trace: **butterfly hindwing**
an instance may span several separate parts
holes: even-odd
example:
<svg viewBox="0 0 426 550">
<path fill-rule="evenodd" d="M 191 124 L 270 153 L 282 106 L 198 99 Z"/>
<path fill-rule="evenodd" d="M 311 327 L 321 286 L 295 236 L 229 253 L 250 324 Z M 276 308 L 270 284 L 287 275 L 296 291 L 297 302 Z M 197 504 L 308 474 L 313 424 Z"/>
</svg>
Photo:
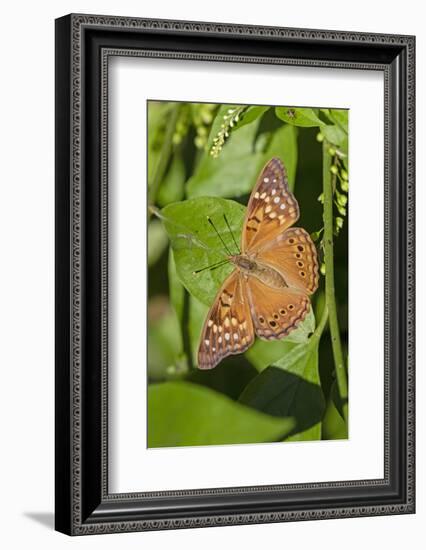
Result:
<svg viewBox="0 0 426 550">
<path fill-rule="evenodd" d="M 310 307 L 310 301 L 306 294 L 290 287 L 277 289 L 278 288 L 271 288 L 255 277 L 248 277 L 247 284 L 252 319 L 257 336 L 263 339 L 274 340 L 283 338 L 295 329 L 305 319 Z"/>
<path fill-rule="evenodd" d="M 228 355 L 242 353 L 254 342 L 254 332 L 245 285 L 246 284 L 238 270 L 234 270 L 225 281 L 218 293 L 206 318 L 202 331 L 198 354 L 198 368 L 203 369 L 210 369 L 214 367 L 224 358 Z"/>
<path fill-rule="evenodd" d="M 312 295 L 317 290 L 319 279 L 319 275 L 317 253 L 315 245 L 307 232 L 302 228 L 289 228 L 260 250 L 257 256 L 257 260 L 263 262 L 277 270 L 283 277 L 288 285 L 305 292 Z"/>
<path fill-rule="evenodd" d="M 289 189 L 287 177 L 283 163 L 278 158 L 272 158 L 263 169 L 251 194 L 243 227 L 242 242 L 242 252 L 254 252 L 272 240 L 284 230 L 294 224 L 299 216 L 299 207 L 296 199 Z"/>
</svg>

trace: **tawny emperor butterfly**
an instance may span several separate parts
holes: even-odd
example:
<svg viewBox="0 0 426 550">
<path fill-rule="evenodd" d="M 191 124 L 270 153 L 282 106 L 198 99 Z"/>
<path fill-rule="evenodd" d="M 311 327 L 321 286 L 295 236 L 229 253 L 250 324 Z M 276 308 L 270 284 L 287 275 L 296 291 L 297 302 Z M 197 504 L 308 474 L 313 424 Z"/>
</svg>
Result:
<svg viewBox="0 0 426 550">
<path fill-rule="evenodd" d="M 318 288 L 318 264 L 316 248 L 305 229 L 290 227 L 299 219 L 299 207 L 296 199 L 289 189 L 285 168 L 279 158 L 273 158 L 264 167 L 251 194 L 243 226 L 241 242 L 241 253 L 227 257 L 236 267 L 226 279 L 217 294 L 203 326 L 198 353 L 198 366 L 201 370 L 214 368 L 227 355 L 243 353 L 253 343 L 255 334 L 262 339 L 273 340 L 284 338 L 304 320 L 310 308 L 310 297 Z"/>
</svg>

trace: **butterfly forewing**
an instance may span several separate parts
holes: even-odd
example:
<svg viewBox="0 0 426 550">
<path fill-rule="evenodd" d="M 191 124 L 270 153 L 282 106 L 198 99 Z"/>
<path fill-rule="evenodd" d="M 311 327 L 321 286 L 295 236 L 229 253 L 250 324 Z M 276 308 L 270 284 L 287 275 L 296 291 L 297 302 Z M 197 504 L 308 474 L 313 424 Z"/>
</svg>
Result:
<svg viewBox="0 0 426 550">
<path fill-rule="evenodd" d="M 315 245 L 307 232 L 301 228 L 289 228 L 261 249 L 257 256 L 258 261 L 263 262 L 277 270 L 283 277 L 289 287 L 293 287 L 312 295 L 316 290 L 318 286 L 319 277 L 317 253 Z"/>
<path fill-rule="evenodd" d="M 263 339 L 272 340 L 284 338 L 302 322 L 308 313 L 310 306 L 310 300 L 304 293 L 292 288 L 271 288 L 255 277 L 249 277 L 247 283 L 248 292 L 252 319 L 257 336 Z"/>
<path fill-rule="evenodd" d="M 296 199 L 289 189 L 285 168 L 279 159 L 273 158 L 264 167 L 252 192 L 248 206 L 243 228 L 242 243 L 242 252 L 254 252 L 272 240 L 284 230 L 294 224 L 299 216 L 299 207 Z"/>
<path fill-rule="evenodd" d="M 254 333 L 246 289 L 246 284 L 238 270 L 234 270 L 225 281 L 218 293 L 204 323 L 202 331 L 198 354 L 198 368 L 203 369 L 210 369 L 214 367 L 224 358 L 228 355 L 242 353 L 253 343 Z"/>
</svg>

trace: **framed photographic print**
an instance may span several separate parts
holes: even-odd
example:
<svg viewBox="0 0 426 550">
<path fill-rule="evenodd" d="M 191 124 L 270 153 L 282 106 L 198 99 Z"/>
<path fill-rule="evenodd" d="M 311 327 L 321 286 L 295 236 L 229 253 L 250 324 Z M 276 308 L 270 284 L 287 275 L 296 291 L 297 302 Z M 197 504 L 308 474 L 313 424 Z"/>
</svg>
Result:
<svg viewBox="0 0 426 550">
<path fill-rule="evenodd" d="M 56 21 L 56 529 L 72 535 L 409 513 L 414 513 L 414 36 L 402 36 L 69 14 Z"/>
</svg>

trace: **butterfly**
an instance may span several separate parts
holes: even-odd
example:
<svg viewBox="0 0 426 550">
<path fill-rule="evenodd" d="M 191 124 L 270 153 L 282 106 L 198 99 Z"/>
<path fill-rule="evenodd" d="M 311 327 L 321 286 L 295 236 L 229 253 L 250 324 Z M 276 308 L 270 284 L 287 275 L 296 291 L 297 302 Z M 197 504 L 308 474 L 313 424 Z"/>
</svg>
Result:
<svg viewBox="0 0 426 550">
<path fill-rule="evenodd" d="M 229 355 L 243 353 L 253 344 L 256 334 L 260 339 L 273 340 L 282 339 L 299 326 L 311 308 L 310 297 L 317 289 L 319 281 L 317 251 L 308 233 L 302 228 L 292 227 L 299 217 L 299 208 L 296 198 L 289 189 L 286 171 L 280 159 L 272 158 L 262 170 L 250 197 L 243 225 L 241 241 L 241 252 L 226 258 L 236 267 L 225 280 L 217 294 L 204 322 L 198 352 L 198 368 L 203 369 L 212 369 L 223 359 Z"/>
</svg>

